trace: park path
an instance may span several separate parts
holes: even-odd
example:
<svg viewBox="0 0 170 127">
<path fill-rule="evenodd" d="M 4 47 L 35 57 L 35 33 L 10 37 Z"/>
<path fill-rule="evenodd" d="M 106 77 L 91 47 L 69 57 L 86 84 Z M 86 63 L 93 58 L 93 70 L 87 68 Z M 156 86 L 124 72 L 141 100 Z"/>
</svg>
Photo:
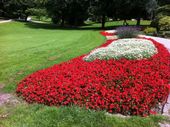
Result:
<svg viewBox="0 0 170 127">
<path fill-rule="evenodd" d="M 8 93 L 6 93 L 2 92 L 3 87 L 4 89 L 5 84 L 0 84 L 0 107 L 6 105 L 13 105 L 13 106 L 19 103 L 19 101 L 17 97 L 15 97 L 15 95 Z"/>
<path fill-rule="evenodd" d="M 168 39 L 157 37 L 150 36 L 140 35 L 140 36 L 148 38 L 151 38 L 160 43 L 164 45 L 168 50 L 170 53 L 170 39 Z"/>
<path fill-rule="evenodd" d="M 11 19 L 9 20 L 0 20 L 0 24 L 3 23 L 7 23 L 13 21 Z"/>
</svg>

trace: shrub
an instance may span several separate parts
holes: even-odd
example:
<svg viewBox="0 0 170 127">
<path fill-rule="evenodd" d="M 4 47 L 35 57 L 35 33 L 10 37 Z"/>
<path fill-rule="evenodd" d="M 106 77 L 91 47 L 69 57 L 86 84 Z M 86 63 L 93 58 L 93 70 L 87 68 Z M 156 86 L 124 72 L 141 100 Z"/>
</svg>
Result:
<svg viewBox="0 0 170 127">
<path fill-rule="evenodd" d="M 137 37 L 137 36 L 140 32 L 139 33 L 140 28 L 138 27 L 119 27 L 115 30 L 118 31 L 116 33 L 119 38 L 133 38 Z"/>
<path fill-rule="evenodd" d="M 170 26 L 169 28 L 170 24 L 169 26 L 170 22 L 169 24 L 170 20 L 169 22 L 170 12 L 170 4 L 168 5 L 167 5 L 160 7 L 156 10 L 156 17 L 154 21 L 152 21 L 151 25 L 152 27 L 156 27 L 158 31 L 161 30 L 169 30 Z"/>
<path fill-rule="evenodd" d="M 156 28 L 152 27 L 149 27 L 145 28 L 143 32 L 146 34 L 156 34 L 157 32 Z"/>
<path fill-rule="evenodd" d="M 101 48 L 96 49 L 93 51 L 88 55 L 84 57 L 84 60 L 87 61 L 93 61 L 97 59 L 103 60 L 114 59 L 119 59 L 123 58 L 130 59 L 138 59 L 149 58 L 153 55 L 157 53 L 157 49 L 156 48 L 152 42 L 145 39 L 138 39 L 132 38 L 134 39 L 122 39 L 115 41 L 114 41 L 109 45 L 107 47 Z"/>
<path fill-rule="evenodd" d="M 166 16 L 164 17 L 159 20 L 159 24 L 160 30 L 166 30 L 164 31 L 168 30 L 166 31 L 170 30 L 170 16 Z"/>
<path fill-rule="evenodd" d="M 97 60 L 90 62 L 86 62 L 82 59 L 84 55 L 58 65 L 55 65 L 46 69 L 40 70 L 28 76 L 19 83 L 16 91 L 18 96 L 22 96 L 27 102 L 32 103 L 39 103 L 49 105 L 60 106 L 64 106 L 77 105 L 81 107 L 85 107 L 89 109 L 102 110 L 106 110 L 112 113 L 121 113 L 127 115 L 146 115 L 150 114 L 151 109 L 159 103 L 163 103 L 167 98 L 169 94 L 169 85 L 168 85 L 170 76 L 169 67 L 169 59 L 170 55 L 168 51 L 160 44 L 151 39 L 148 40 L 152 41 L 158 50 L 158 53 L 148 59 L 138 60 L 129 60 L 125 59 L 115 60 Z M 106 46 L 113 41 L 109 41 L 102 46 L 102 47 Z"/>
<path fill-rule="evenodd" d="M 165 16 L 170 16 L 170 4 L 168 5 L 166 5 L 158 8 L 156 14 L 157 12 L 157 18 L 159 18 L 159 19 L 164 17 Z"/>
</svg>

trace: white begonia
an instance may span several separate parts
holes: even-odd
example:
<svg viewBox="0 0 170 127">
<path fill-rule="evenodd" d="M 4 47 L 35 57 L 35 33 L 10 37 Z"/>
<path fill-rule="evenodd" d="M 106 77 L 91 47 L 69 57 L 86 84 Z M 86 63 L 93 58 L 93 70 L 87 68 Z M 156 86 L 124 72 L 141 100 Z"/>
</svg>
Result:
<svg viewBox="0 0 170 127">
<path fill-rule="evenodd" d="M 152 41 L 144 39 L 131 38 L 129 39 L 122 39 L 115 41 L 114 41 L 106 47 L 99 48 L 94 50 L 88 55 L 83 58 L 86 61 L 92 61 L 96 59 L 104 60 L 113 59 L 127 58 L 128 59 L 136 59 L 141 60 L 139 59 L 149 58 L 158 52 L 156 47 L 155 46 L 152 42 Z"/>
</svg>

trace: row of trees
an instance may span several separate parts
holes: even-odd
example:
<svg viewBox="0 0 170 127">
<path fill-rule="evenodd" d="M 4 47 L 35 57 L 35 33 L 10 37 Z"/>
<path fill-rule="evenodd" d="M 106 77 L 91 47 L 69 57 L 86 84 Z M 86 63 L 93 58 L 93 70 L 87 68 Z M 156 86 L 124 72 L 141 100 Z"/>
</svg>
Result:
<svg viewBox="0 0 170 127">
<path fill-rule="evenodd" d="M 1 16 L 6 17 L 15 18 L 19 18 L 17 17 L 23 18 L 26 20 L 29 15 L 39 15 L 39 16 L 48 14 L 52 19 L 53 23 L 59 24 L 63 26 L 64 24 L 73 25 L 82 25 L 88 18 L 94 21 L 102 22 L 101 23 L 103 28 L 105 25 L 105 23 L 108 18 L 115 19 L 113 20 L 121 19 L 125 21 L 125 26 L 126 24 L 126 20 L 129 19 L 133 19 L 131 18 L 137 19 L 137 25 L 140 25 L 140 19 L 143 18 L 154 18 L 154 11 L 158 6 L 159 5 L 170 3 L 170 0 L 0 0 L 0 12 Z M 47 14 L 46 12 L 45 10 L 47 10 Z"/>
</svg>

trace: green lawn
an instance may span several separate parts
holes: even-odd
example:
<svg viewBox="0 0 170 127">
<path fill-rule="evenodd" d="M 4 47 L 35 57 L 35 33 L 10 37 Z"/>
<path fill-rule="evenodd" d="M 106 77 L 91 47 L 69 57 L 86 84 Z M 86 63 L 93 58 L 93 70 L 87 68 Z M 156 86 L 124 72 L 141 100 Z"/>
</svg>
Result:
<svg viewBox="0 0 170 127">
<path fill-rule="evenodd" d="M 99 28 L 100 24 L 95 24 L 89 25 L 79 28 L 58 28 L 54 25 L 16 22 L 11 22 L 13 23 L 0 24 L 0 85 L 5 84 L 4 92 L 14 92 L 18 82 L 27 75 L 32 73 L 35 71 L 57 64 L 88 52 L 105 41 L 105 38 L 99 34 Z M 159 121 L 163 119 L 162 117 L 158 116 L 152 116 L 145 118 L 138 117 L 134 117 L 127 119 L 115 117 L 110 117 L 105 115 L 105 112 L 97 112 L 89 110 L 82 109 L 74 107 L 73 108 L 61 107 L 63 108 L 48 107 L 41 105 L 32 105 L 22 104 L 16 108 L 12 107 L 0 107 L 0 116 L 6 113 L 10 115 L 6 118 L 0 118 L 0 127 L 157 127 Z M 121 21 L 112 23 L 110 22 L 106 24 L 108 28 L 114 25 L 120 25 L 123 23 Z M 148 25 L 150 21 L 145 21 L 141 23 L 144 25 Z M 129 22 L 130 24 L 135 23 L 133 22 Z"/>
<path fill-rule="evenodd" d="M 58 108 L 54 107 L 49 107 L 41 105 L 22 105 L 12 110 L 12 114 L 7 118 L 9 119 L 0 120 L 0 127 L 3 125 L 2 127 L 159 127 L 157 123 L 166 119 L 160 116 L 152 116 L 143 118 L 139 117 L 123 118 L 115 116 L 111 116 L 107 115 L 104 111 L 100 111 L 96 112 L 91 110 L 82 109 L 77 107 L 70 107 L 72 108 L 66 107 L 62 107 Z"/>
<path fill-rule="evenodd" d="M 6 84 L 5 91 L 12 92 L 15 88 L 17 82 L 30 73 L 34 72 L 34 71 L 54 65 L 88 52 L 92 49 L 104 42 L 104 37 L 100 36 L 99 31 L 89 30 L 76 30 L 72 29 L 70 30 L 54 29 L 47 26 L 49 25 L 41 26 L 40 24 L 39 28 L 29 28 L 38 24 L 29 25 L 24 23 L 15 22 L 13 23 L 9 23 L 0 25 L 0 55 L 1 53 L 0 60 L 0 84 Z"/>
</svg>

